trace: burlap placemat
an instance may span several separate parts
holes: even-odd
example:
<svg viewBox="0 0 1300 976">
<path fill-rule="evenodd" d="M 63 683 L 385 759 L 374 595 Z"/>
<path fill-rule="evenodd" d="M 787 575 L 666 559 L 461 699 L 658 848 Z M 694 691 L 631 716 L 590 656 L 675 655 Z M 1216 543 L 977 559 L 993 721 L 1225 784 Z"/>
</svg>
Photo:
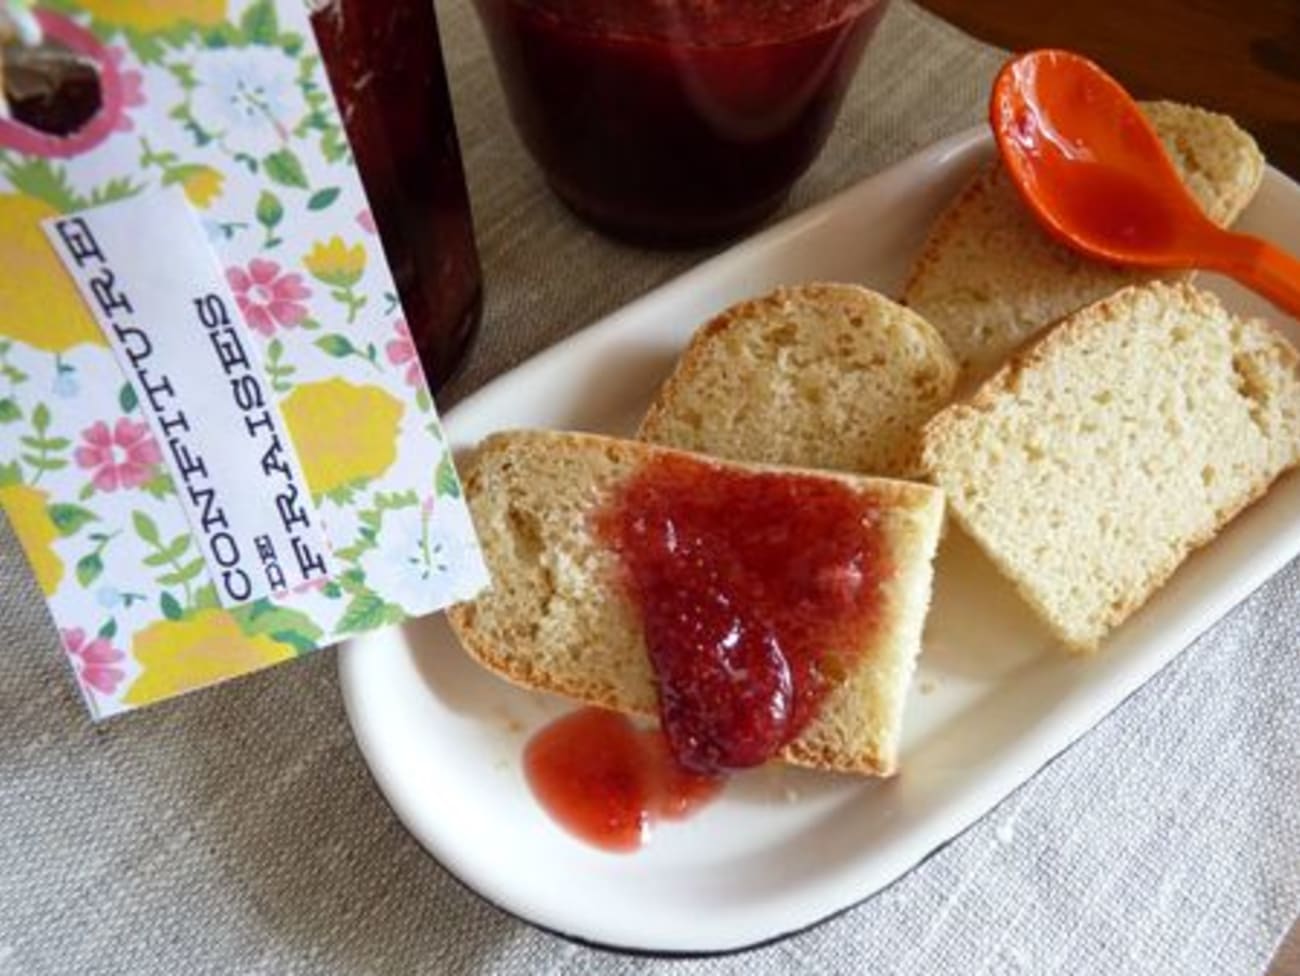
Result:
<svg viewBox="0 0 1300 976">
<path fill-rule="evenodd" d="M 398 825 L 373 786 L 348 735 L 330 652 L 96 728 L 89 726 L 64 669 L 52 627 L 6 525 L 0 540 L 0 910 L 0 974 L 15 973 L 770 973 L 1251 973 L 1261 971 L 1300 901 L 1300 658 L 1296 630 L 1300 575 L 1293 564 L 1102 725 L 975 827 L 886 892 L 819 929 L 744 956 L 689 963 L 629 958 L 594 952 L 536 931 L 478 900 L 435 864 Z M 701 253 L 656 254 L 612 245 L 575 222 L 546 192 L 510 129 L 478 28 L 463 0 L 439 5 L 489 290 L 483 336 L 466 371 L 444 398 L 445 403 L 699 260 Z M 899 1 L 873 46 L 827 151 L 793 195 L 786 211 L 799 209 L 980 118 L 998 54 Z"/>
</svg>

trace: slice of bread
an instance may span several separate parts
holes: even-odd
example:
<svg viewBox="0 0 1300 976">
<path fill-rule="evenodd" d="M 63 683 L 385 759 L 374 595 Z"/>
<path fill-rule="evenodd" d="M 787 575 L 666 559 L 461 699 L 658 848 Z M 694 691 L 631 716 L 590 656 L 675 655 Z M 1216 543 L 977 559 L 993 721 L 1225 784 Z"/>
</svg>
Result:
<svg viewBox="0 0 1300 976">
<path fill-rule="evenodd" d="M 664 457 L 691 458 L 713 470 L 835 481 L 876 501 L 888 575 L 878 590 L 880 605 L 875 624 L 864 631 L 856 665 L 828 695 L 819 712 L 779 757 L 788 762 L 830 770 L 889 775 L 896 769 L 902 713 L 929 602 L 933 556 L 942 523 L 943 495 L 932 486 L 838 474 L 735 464 L 642 443 L 590 435 L 534 431 L 496 434 L 482 444 L 465 475 L 466 494 L 494 584 L 486 594 L 449 610 L 451 624 L 469 653 L 491 670 L 525 687 L 553 692 L 618 711 L 656 715 L 657 694 L 638 609 L 625 590 L 619 556 L 600 538 L 594 522 L 643 464 Z"/>
<path fill-rule="evenodd" d="M 1091 260 L 1052 240 L 1021 201 L 999 161 L 983 167 L 936 223 L 904 290 L 903 302 L 935 325 L 969 377 L 980 380 L 1002 363 L 1017 346 L 1049 324 L 1128 285 L 1157 279 L 1152 272 L 1122 269 Z M 1226 116 L 1168 102 L 1149 102 L 1142 105 L 1190 190 L 1210 217 L 1222 226 L 1232 223 L 1254 196 L 1264 172 L 1264 160 L 1253 139 Z M 1171 280 L 1189 277 L 1175 272 L 1163 276 Z"/>
<path fill-rule="evenodd" d="M 905 478 L 918 472 L 920 426 L 950 400 L 958 373 L 954 359 L 935 329 L 913 312 L 866 288 L 848 284 L 810 284 L 781 289 L 767 296 L 733 306 L 699 329 L 648 411 L 637 436 L 644 440 L 729 459 Z"/>
<path fill-rule="evenodd" d="M 1128 288 L 1073 315 L 1006 364 L 969 399 L 942 411 L 925 429 L 923 462 L 936 483 L 946 491 L 953 515 L 1069 647 L 1086 652 L 1148 599 L 1193 549 L 1205 543 L 1300 458 L 1300 371 L 1296 350 L 1264 321 L 1236 319 L 1210 294 L 1185 284 L 1152 283 Z"/>
</svg>

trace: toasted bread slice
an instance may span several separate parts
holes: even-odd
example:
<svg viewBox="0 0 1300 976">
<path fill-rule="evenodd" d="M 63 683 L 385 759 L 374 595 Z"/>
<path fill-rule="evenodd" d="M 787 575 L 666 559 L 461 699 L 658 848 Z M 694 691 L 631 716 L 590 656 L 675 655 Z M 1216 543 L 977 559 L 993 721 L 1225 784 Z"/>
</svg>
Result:
<svg viewBox="0 0 1300 976">
<path fill-rule="evenodd" d="M 469 653 L 488 668 L 518 684 L 628 713 L 657 714 L 657 691 L 638 609 L 625 589 L 619 557 L 597 532 L 595 521 L 644 463 L 667 457 L 694 459 L 712 471 L 751 472 L 767 478 L 797 476 L 837 483 L 870 497 L 879 514 L 875 522 L 889 570 L 875 593 L 880 605 L 872 626 L 863 629 L 857 662 L 826 697 L 817 715 L 779 756 L 785 761 L 830 770 L 887 775 L 896 769 L 903 707 L 930 598 L 931 562 L 942 523 L 943 495 L 932 486 L 828 473 L 735 464 L 642 443 L 589 435 L 545 432 L 510 432 L 492 436 L 482 444 L 465 477 L 466 493 L 494 584 L 487 593 L 448 612 L 453 627 Z"/>
<path fill-rule="evenodd" d="M 644 440 L 729 459 L 905 478 L 918 472 L 920 427 L 950 399 L 959 374 L 954 359 L 935 329 L 913 312 L 858 285 L 822 283 L 780 289 L 770 295 L 733 306 L 700 328 L 648 411 L 637 436 Z"/>
<path fill-rule="evenodd" d="M 1210 294 L 1185 284 L 1152 283 L 1128 288 L 1073 315 L 998 371 L 968 401 L 952 405 L 931 421 L 924 433 L 924 465 L 947 495 L 954 516 L 1069 647 L 1086 652 L 1148 599 L 1193 549 L 1205 543 L 1300 458 L 1300 375 L 1296 350 L 1264 321 L 1236 319 Z"/>
<path fill-rule="evenodd" d="M 936 223 L 905 288 L 902 301 L 936 326 L 969 378 L 980 380 L 1003 362 L 1017 346 L 1049 324 L 1128 285 L 1157 279 L 1154 273 L 1117 268 L 1086 258 L 1051 239 L 1023 204 L 1000 162 L 983 167 Z M 1142 106 L 1192 193 L 1212 220 L 1225 226 L 1234 221 L 1255 195 L 1264 172 L 1264 160 L 1253 139 L 1226 116 L 1168 102 L 1147 102 Z M 1188 275 L 1176 273 L 1163 276 L 1173 281 Z"/>
</svg>

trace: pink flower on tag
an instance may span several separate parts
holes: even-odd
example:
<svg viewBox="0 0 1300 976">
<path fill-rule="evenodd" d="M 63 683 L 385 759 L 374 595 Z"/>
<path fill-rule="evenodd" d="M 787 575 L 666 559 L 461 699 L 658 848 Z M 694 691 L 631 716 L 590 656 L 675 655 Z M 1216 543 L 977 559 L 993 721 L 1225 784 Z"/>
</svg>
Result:
<svg viewBox="0 0 1300 976">
<path fill-rule="evenodd" d="M 311 295 L 298 273 L 282 273 L 279 264 L 261 259 L 253 259 L 247 269 L 232 267 L 227 270 L 227 279 L 241 311 L 250 327 L 267 337 L 272 336 L 277 325 L 286 328 L 296 326 L 307 317 L 308 308 L 300 303 Z"/>
<path fill-rule="evenodd" d="M 83 684 L 105 695 L 111 695 L 125 676 L 125 672 L 115 665 L 125 659 L 123 652 L 112 647 L 108 638 L 98 636 L 88 641 L 82 628 L 63 629 L 62 638 L 67 652 L 71 658 Z"/>
<path fill-rule="evenodd" d="M 360 211 L 356 216 L 356 220 L 359 226 L 368 233 L 373 235 L 377 234 L 377 227 L 371 210 L 367 208 Z"/>
<path fill-rule="evenodd" d="M 113 47 L 107 50 L 108 57 L 117 72 L 121 101 L 118 109 L 119 113 L 113 123 L 114 131 L 125 132 L 134 129 L 132 120 L 125 109 L 139 107 L 145 103 L 143 88 L 143 77 L 140 72 L 132 70 L 122 70 L 121 66 L 125 53 L 122 49 Z"/>
<path fill-rule="evenodd" d="M 133 489 L 145 484 L 153 475 L 154 466 L 161 462 L 162 454 L 145 421 L 134 422 L 127 418 L 120 418 L 112 429 L 102 420 L 81 432 L 84 443 L 75 450 L 76 463 L 82 468 L 95 471 L 92 479 L 95 489 L 102 491 L 113 491 L 119 488 Z"/>
<path fill-rule="evenodd" d="M 422 372 L 415 343 L 405 320 L 399 320 L 395 326 L 396 338 L 388 342 L 385 348 L 387 357 L 390 363 L 396 366 L 408 364 L 405 374 L 405 382 L 411 386 L 418 386 L 422 379 Z"/>
</svg>

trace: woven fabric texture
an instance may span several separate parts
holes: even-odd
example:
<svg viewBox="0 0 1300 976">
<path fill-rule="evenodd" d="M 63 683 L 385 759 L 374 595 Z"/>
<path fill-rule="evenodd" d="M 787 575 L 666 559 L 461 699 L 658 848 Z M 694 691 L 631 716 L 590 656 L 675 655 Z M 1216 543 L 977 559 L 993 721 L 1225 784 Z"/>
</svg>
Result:
<svg viewBox="0 0 1300 976">
<path fill-rule="evenodd" d="M 745 955 L 697 961 L 667 961 L 595 952 L 533 929 L 479 900 L 429 858 L 395 821 L 369 777 L 348 732 L 331 651 L 95 728 L 86 718 L 63 664 L 55 632 L 6 525 L 0 540 L 0 890 L 0 974 L 617 974 L 905 973 L 910 974 L 1246 974 L 1262 972 L 1300 903 L 1300 566 L 1281 573 L 1098 727 L 976 825 L 884 892 L 817 929 Z M 481 33 L 466 0 L 438 3 L 485 268 L 487 300 L 482 340 L 442 405 L 698 261 L 706 253 L 658 253 L 614 245 L 578 223 L 551 197 L 511 129 Z M 788 214 L 981 119 L 988 85 L 1002 56 L 899 0 L 870 50 L 829 147 L 789 200 Z"/>
</svg>

